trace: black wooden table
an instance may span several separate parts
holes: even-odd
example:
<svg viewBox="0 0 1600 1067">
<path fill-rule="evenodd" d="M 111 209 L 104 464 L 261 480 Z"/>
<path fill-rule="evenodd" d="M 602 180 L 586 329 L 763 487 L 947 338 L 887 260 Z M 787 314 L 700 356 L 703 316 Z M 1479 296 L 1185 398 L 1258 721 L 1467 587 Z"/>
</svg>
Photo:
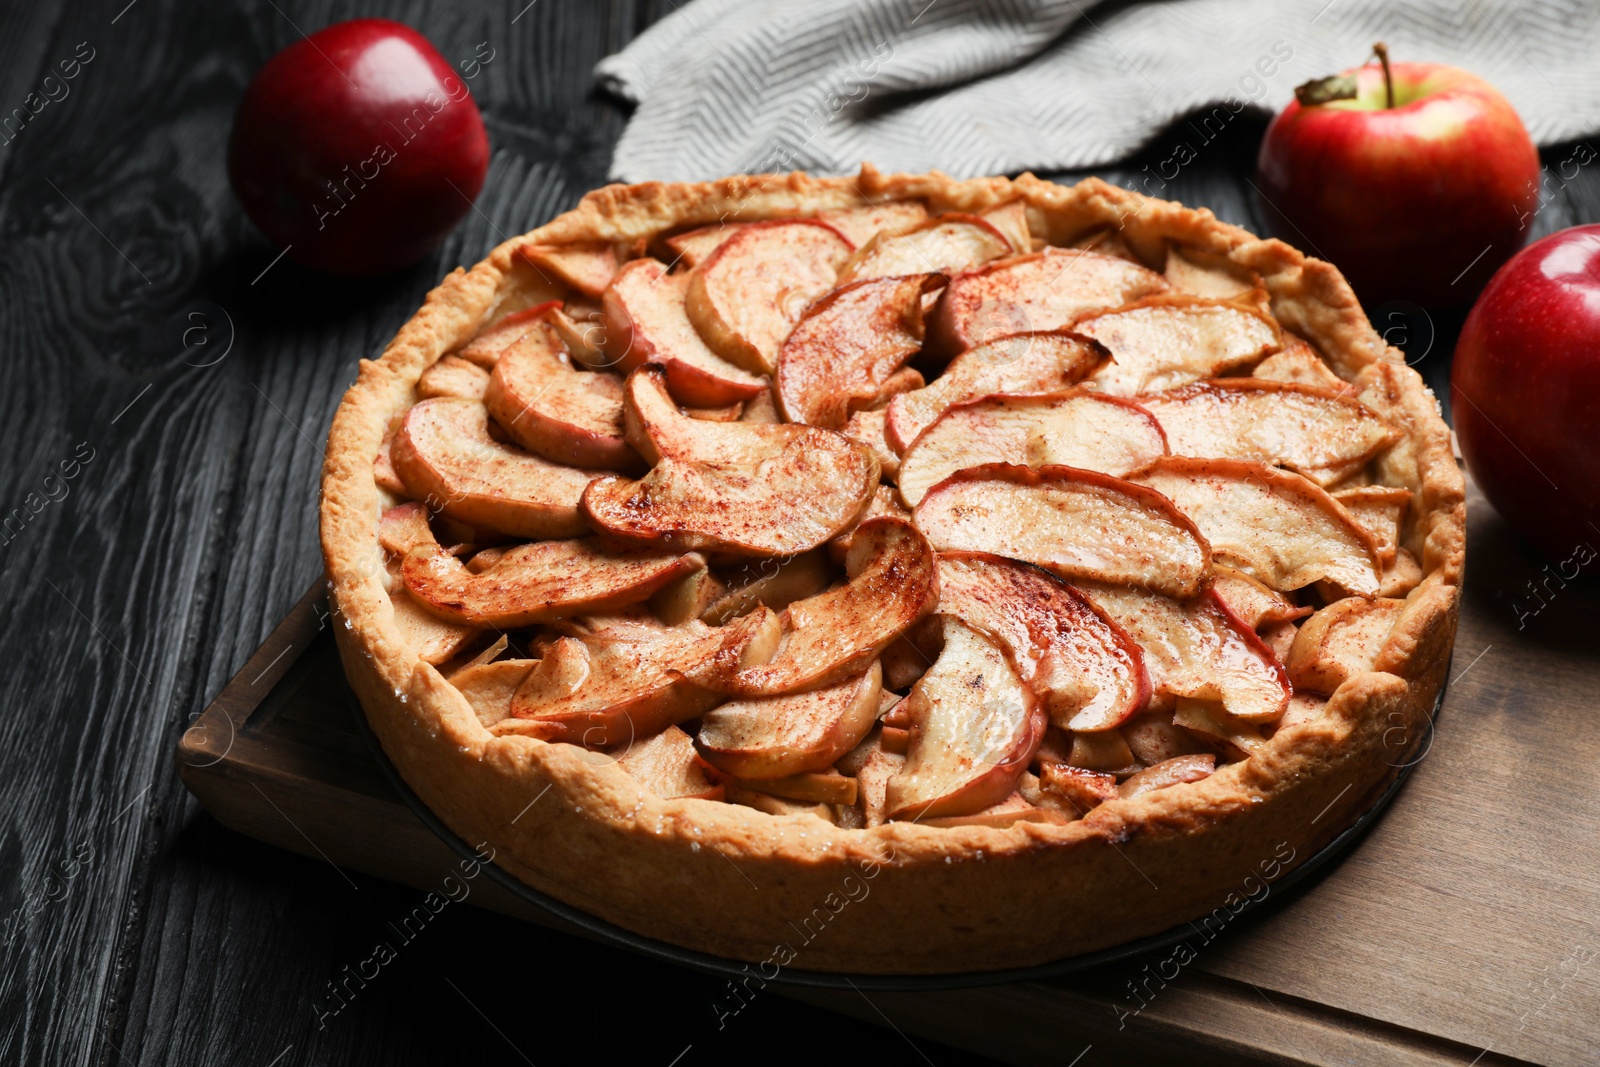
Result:
<svg viewBox="0 0 1600 1067">
<path fill-rule="evenodd" d="M 317 575 L 316 488 L 327 424 L 361 357 L 374 356 L 444 271 L 572 206 L 583 192 L 601 184 L 626 111 L 591 90 L 590 68 L 672 6 L 627 2 L 371 3 L 100 1 L 69 6 L 8 4 L 0 12 L 0 117 L 37 105 L 42 78 L 65 59 L 93 55 L 36 115 L 0 128 L 0 519 L 0 643 L 8 663 L 0 723 L 0 1063 L 189 1064 L 627 1062 L 654 1064 L 823 1056 L 947 1064 L 978 1061 L 968 1053 L 810 1008 L 770 994 L 718 1028 L 719 982 L 468 908 L 448 908 L 335 1015 L 319 1015 L 329 992 L 422 894 L 260 845 L 215 825 L 181 786 L 172 761 L 177 737 Z M 473 83 L 494 146 L 492 169 L 477 207 L 439 253 L 413 270 L 377 281 L 333 282 L 282 260 L 246 220 L 226 186 L 222 155 L 234 108 L 253 72 L 275 51 L 332 21 L 379 13 L 417 26 L 451 59 L 487 41 L 495 57 Z M 1161 192 L 1259 230 L 1249 178 L 1262 120 L 1244 115 Z M 1441 384 L 1458 319 L 1391 306 L 1373 316 Z M 1600 179 L 1552 180 L 1536 234 L 1600 216 Z M 1139 160 L 1103 175 L 1128 182 L 1190 135 L 1180 123 Z M 1095 1049 L 1084 1062 L 1116 1063 L 1116 1049 Z"/>
</svg>

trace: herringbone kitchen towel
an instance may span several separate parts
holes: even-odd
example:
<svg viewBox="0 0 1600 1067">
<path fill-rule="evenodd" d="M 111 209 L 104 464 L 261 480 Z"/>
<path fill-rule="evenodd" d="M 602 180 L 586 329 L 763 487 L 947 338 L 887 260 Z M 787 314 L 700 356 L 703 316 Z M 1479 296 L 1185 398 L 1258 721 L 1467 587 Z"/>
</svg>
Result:
<svg viewBox="0 0 1600 1067">
<path fill-rule="evenodd" d="M 940 169 L 958 176 L 1108 165 L 1142 147 L 1187 115 L 1195 125 L 1175 132 L 1194 147 L 1245 107 L 1281 108 L 1298 83 L 1360 63 L 1376 40 L 1386 40 L 1395 59 L 1449 62 L 1484 76 L 1511 98 L 1536 140 L 1548 145 L 1600 131 L 1600 1 L 1576 0 L 1153 0 L 1137 3 L 1071 0 L 693 0 L 595 69 L 601 85 L 638 105 L 614 156 L 611 175 L 620 180 L 693 180 L 735 173 L 801 168 L 821 173 L 853 172 L 864 159 L 890 170 Z"/>
</svg>

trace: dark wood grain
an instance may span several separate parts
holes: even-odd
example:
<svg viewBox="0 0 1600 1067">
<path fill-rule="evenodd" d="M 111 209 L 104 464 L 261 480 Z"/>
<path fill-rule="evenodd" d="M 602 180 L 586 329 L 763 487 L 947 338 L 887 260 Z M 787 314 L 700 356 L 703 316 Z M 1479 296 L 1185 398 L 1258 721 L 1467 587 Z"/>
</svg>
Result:
<svg viewBox="0 0 1600 1067">
<path fill-rule="evenodd" d="M 755 1057 L 802 1040 L 857 1055 L 918 1061 L 899 1033 L 765 998 L 716 1032 L 708 981 L 469 909 L 449 909 L 350 1008 L 320 1027 L 313 1007 L 345 964 L 363 959 L 387 922 L 416 906 L 418 893 L 253 843 L 206 818 L 179 783 L 172 757 L 176 740 L 319 572 L 313 499 L 327 424 L 359 357 L 374 355 L 447 268 L 473 262 L 501 237 L 537 225 L 601 182 L 625 113 L 590 90 L 589 68 L 674 5 L 546 0 L 464 5 L 433 0 L 182 4 L 174 0 L 6 7 L 0 11 L 0 110 L 14 108 L 50 68 L 89 41 L 96 58 L 0 152 L 0 518 L 20 514 L 0 540 L 0 644 L 9 654 L 0 737 L 0 913 L 6 920 L 0 966 L 0 1063 L 235 1064 L 616 1061 Z M 401 275 L 363 283 L 334 282 L 279 261 L 230 198 L 220 158 L 234 107 L 254 70 L 276 50 L 331 21 L 379 12 L 419 27 L 452 59 L 488 40 L 497 56 L 474 84 L 496 151 L 477 209 L 434 257 Z M 1174 181 L 1171 195 L 1248 226 L 1258 223 L 1246 176 L 1260 126 L 1242 120 Z M 1555 195 L 1538 220 L 1539 233 L 1600 214 L 1600 181 L 1587 171 Z M 1443 383 L 1454 326 L 1440 320 L 1420 366 Z M 961 1055 L 917 1038 L 922 1055 L 943 1065 Z M 1145 160 L 1109 174 L 1131 180 Z"/>
</svg>

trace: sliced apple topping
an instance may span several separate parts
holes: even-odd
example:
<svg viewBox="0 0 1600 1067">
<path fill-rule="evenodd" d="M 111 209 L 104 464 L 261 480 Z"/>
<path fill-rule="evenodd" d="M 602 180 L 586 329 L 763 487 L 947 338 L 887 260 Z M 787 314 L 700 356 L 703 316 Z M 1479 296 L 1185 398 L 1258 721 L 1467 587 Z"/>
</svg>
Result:
<svg viewBox="0 0 1600 1067">
<path fill-rule="evenodd" d="M 1225 371 L 1258 361 L 1281 344 L 1277 327 L 1268 316 L 1228 303 L 1181 297 L 1158 297 L 1136 306 L 1080 320 L 1072 328 L 1105 344 L 1113 361 L 1090 377 L 1097 387 L 1114 395 L 1137 396 L 1216 377 Z"/>
<path fill-rule="evenodd" d="M 1408 489 L 1377 486 L 1367 486 L 1333 492 L 1333 496 L 1372 536 L 1377 547 L 1379 560 L 1385 568 L 1391 567 L 1397 558 L 1402 525 L 1412 494 Z"/>
<path fill-rule="evenodd" d="M 431 508 L 462 522 L 519 537 L 568 537 L 587 531 L 578 506 L 593 474 L 548 461 L 497 442 L 490 436 L 486 408 L 479 402 L 450 398 L 420 401 L 408 411 L 392 446 L 392 461 L 409 494 Z"/>
<path fill-rule="evenodd" d="M 1165 268 L 1165 276 L 1174 289 L 1180 292 L 1211 299 L 1228 299 L 1244 296 L 1262 287 L 1262 280 L 1255 272 L 1223 258 L 1192 249 L 1184 250 L 1169 245 Z"/>
<path fill-rule="evenodd" d="M 1031 803 L 1018 792 L 1014 792 L 1004 800 L 973 813 L 950 816 L 935 816 L 920 820 L 923 825 L 941 827 L 980 826 L 997 829 L 1002 829 L 1022 823 L 1050 822 L 1057 823 L 1070 820 L 1050 810 Z"/>
<path fill-rule="evenodd" d="M 812 816 L 831 823 L 837 823 L 837 809 L 827 803 L 799 801 L 777 796 L 730 781 L 726 786 L 726 800 L 730 803 L 751 808 L 769 815 L 784 817 L 789 816 Z"/>
<path fill-rule="evenodd" d="M 1145 712 L 1121 727 L 1120 731 L 1134 756 L 1144 765 L 1153 765 L 1179 756 L 1208 752 L 1208 747 L 1193 734 L 1175 724 L 1172 708 Z"/>
<path fill-rule="evenodd" d="M 779 350 L 810 302 L 834 286 L 840 268 L 854 247 L 838 230 L 812 219 L 752 223 L 740 229 L 690 272 L 686 300 L 688 316 L 711 349 L 725 359 L 749 371 L 771 374 L 775 368 Z"/>
<path fill-rule="evenodd" d="M 853 412 L 843 431 L 846 435 L 868 446 L 878 460 L 883 477 L 892 481 L 898 476 L 900 458 L 897 452 L 889 445 L 886 434 L 887 411 L 883 409 Z"/>
<path fill-rule="evenodd" d="M 725 794 L 724 787 L 709 776 L 706 767 L 697 754 L 689 736 L 675 725 L 670 725 L 659 733 L 630 746 L 616 761 L 616 765 L 652 793 L 665 799 L 687 798 L 721 800 Z"/>
<path fill-rule="evenodd" d="M 953 278 L 941 298 L 929 323 L 927 347 L 931 353 L 948 358 L 975 346 L 1010 334 L 1065 329 L 1084 315 L 1098 309 L 1119 307 L 1145 296 L 1167 290 L 1168 284 L 1160 275 L 1118 257 L 1074 249 L 1047 248 L 1042 251 L 1003 260 Z"/>
<path fill-rule="evenodd" d="M 606 372 L 580 371 L 572 365 L 565 345 L 549 322 L 541 322 L 506 348 L 497 361 L 482 399 L 489 413 L 500 428 L 520 446 L 553 461 L 577 467 L 618 470 L 638 466 L 638 459 L 624 438 L 621 379 Z"/>
<path fill-rule="evenodd" d="M 1351 596 L 1324 607 L 1302 624 L 1284 662 L 1295 688 L 1330 695 L 1348 678 L 1370 670 L 1404 607 L 1404 600 L 1386 598 L 1366 599 Z"/>
<path fill-rule="evenodd" d="M 837 429 L 844 428 L 851 412 L 872 406 L 896 373 L 919 349 L 922 336 L 921 298 L 925 291 L 943 282 L 938 274 L 873 279 L 843 286 L 812 304 L 784 343 L 778 360 L 774 391 L 786 420 Z"/>
<path fill-rule="evenodd" d="M 1033 238 L 1028 221 L 1026 200 L 1018 197 L 983 211 L 981 217 L 995 227 L 1007 240 L 1015 252 L 1026 253 L 1033 251 Z"/>
<path fill-rule="evenodd" d="M 1392 443 L 1397 435 L 1376 413 L 1351 397 L 1310 386 L 1248 378 L 1232 378 L 1197 383 L 1140 398 L 1140 403 L 1156 417 L 1166 434 L 1172 455 L 1195 457 L 1239 459 L 1290 467 L 1323 486 L 1333 483 Z"/>
<path fill-rule="evenodd" d="M 886 751 L 875 731 L 854 750 L 838 762 L 839 769 L 856 780 L 858 788 L 856 805 L 861 810 L 864 826 L 880 826 L 887 821 L 886 796 L 889 782 L 899 774 L 905 763 L 905 754 Z"/>
<path fill-rule="evenodd" d="M 689 572 L 664 586 L 650 597 L 649 608 L 663 624 L 673 626 L 697 618 L 707 621 L 703 617 L 715 603 L 727 594 L 729 586 L 708 568 Z"/>
<path fill-rule="evenodd" d="M 718 223 L 683 232 L 666 238 L 664 243 L 672 254 L 670 266 L 681 265 L 686 268 L 693 268 L 702 262 L 726 241 L 748 225 L 744 223 Z"/>
<path fill-rule="evenodd" d="M 886 806 L 889 819 L 918 819 L 968 815 L 1005 800 L 1013 793 L 1045 731 L 1045 715 L 1007 658 L 1001 643 L 953 616 L 942 615 L 944 646 L 940 655 L 896 710 L 904 709 L 912 725 L 905 767 L 888 784 Z"/>
<path fill-rule="evenodd" d="M 1375 595 L 1379 582 L 1377 547 L 1370 533 L 1327 493 L 1297 474 L 1239 460 L 1174 457 L 1159 459 L 1137 477 L 1137 481 L 1165 495 L 1196 523 L 1219 561 L 1230 563 L 1274 590 L 1288 592 L 1326 579 L 1353 593 Z"/>
<path fill-rule="evenodd" d="M 1145 769 L 1124 780 L 1119 787 L 1119 795 L 1125 798 L 1135 797 L 1151 791 L 1175 785 L 1198 781 L 1208 777 L 1215 771 L 1215 756 L 1208 753 L 1178 757 Z"/>
<path fill-rule="evenodd" d="M 772 661 L 742 670 L 722 687 L 734 696 L 766 696 L 818 688 L 864 670 L 887 645 L 935 607 L 938 595 L 933 550 L 913 526 L 902 519 L 883 517 L 863 523 L 854 532 L 846 563 L 847 583 L 789 605 L 781 615 L 782 643 Z"/>
<path fill-rule="evenodd" d="M 1064 331 L 1015 334 L 977 346 L 954 359 L 934 381 L 923 388 L 901 394 L 889 401 L 886 431 L 889 445 L 901 453 L 930 425 L 952 405 L 997 393 L 1054 393 L 1068 389 L 1104 362 L 1107 354 L 1096 342 Z"/>
<path fill-rule="evenodd" d="M 1214 564 L 1213 590 L 1228 609 L 1251 629 L 1260 631 L 1269 626 L 1298 619 L 1313 613 L 1311 607 L 1297 605 L 1282 594 L 1270 588 L 1243 572 L 1223 564 Z"/>
<path fill-rule="evenodd" d="M 676 556 L 644 551 L 629 552 L 612 549 L 594 538 L 525 544 L 509 549 L 494 565 L 476 574 L 434 542 L 414 547 L 403 560 L 402 573 L 407 588 L 430 612 L 447 621 L 470 625 L 512 628 L 587 613 L 612 610 L 648 599 L 654 592 L 681 575 L 704 566 L 704 560 L 693 554 Z"/>
<path fill-rule="evenodd" d="M 1283 348 L 1261 361 L 1252 371 L 1253 378 L 1299 384 L 1327 390 L 1343 395 L 1355 396 L 1356 390 L 1354 386 L 1338 377 L 1307 342 L 1286 330 L 1281 330 Z"/>
<path fill-rule="evenodd" d="M 703 682 L 769 656 L 777 641 L 776 619 L 769 614 L 751 616 L 727 627 L 713 628 L 694 621 L 670 628 L 640 613 L 604 616 L 566 622 L 560 628 L 566 635 L 554 641 L 515 692 L 510 714 L 518 720 L 536 720 L 548 738 L 599 748 L 635 743 L 671 724 L 694 718 L 715 706 L 721 698 Z"/>
<path fill-rule="evenodd" d="M 702 339 L 690 321 L 684 304 L 690 276 L 683 274 L 669 274 L 658 260 L 643 258 L 626 263 L 602 298 L 605 350 L 618 371 L 626 373 L 645 363 L 657 363 L 666 369 L 668 391 L 682 404 L 714 407 L 730 404 L 759 395 L 767 389 L 765 377 L 749 372 L 717 355 Z"/>
<path fill-rule="evenodd" d="M 538 664 L 538 660 L 503 660 L 469 666 L 450 675 L 449 681 L 467 701 L 484 727 L 491 728 L 511 715 L 513 695 L 529 672 Z"/>
<path fill-rule="evenodd" d="M 551 280 L 558 280 L 588 296 L 598 296 L 610 283 L 618 268 L 617 256 L 610 243 L 588 242 L 557 245 L 525 244 L 518 249 L 519 253 L 541 273 Z"/>
<path fill-rule="evenodd" d="M 625 540 L 760 556 L 794 554 L 822 544 L 850 527 L 867 505 L 879 482 L 879 467 L 868 446 L 832 431 L 797 424 L 715 423 L 688 418 L 670 401 L 662 369 L 645 365 L 629 376 L 624 395 L 628 441 L 654 468 L 639 481 L 606 477 L 595 481 L 583 496 L 584 511 L 596 528 Z"/>
<path fill-rule="evenodd" d="M 876 278 L 933 273 L 953 275 L 1015 251 L 1008 239 L 990 222 L 978 216 L 956 213 L 947 213 L 931 218 L 919 226 L 901 233 L 881 232 L 852 255 L 839 274 L 839 284 Z"/>
<path fill-rule="evenodd" d="M 860 794 L 857 780 L 830 769 L 818 772 L 804 772 L 784 777 L 768 779 L 738 779 L 731 783 L 740 787 L 793 801 L 848 806 L 855 805 Z"/>
<path fill-rule="evenodd" d="M 927 208 L 919 201 L 893 201 L 821 212 L 817 218 L 839 230 L 857 248 L 864 246 L 882 231 L 895 236 L 908 232 L 924 224 L 928 218 Z"/>
<path fill-rule="evenodd" d="M 1134 403 L 1084 390 L 1056 394 L 995 396 L 954 405 L 923 432 L 903 454 L 897 478 L 900 496 L 909 507 L 916 507 L 933 486 L 960 470 L 991 463 L 1035 466 L 1054 464 L 1123 477 L 1168 452 L 1161 427 L 1149 413 Z"/>
<path fill-rule="evenodd" d="M 412 501 L 386 510 L 380 518 L 378 525 L 378 539 L 381 546 L 395 557 L 404 557 L 414 546 L 438 542 L 429 524 L 427 510 L 422 504 Z"/>
<path fill-rule="evenodd" d="M 939 555 L 940 612 L 951 614 L 1000 642 L 1052 721 L 1063 728 L 1078 731 L 1109 730 L 1141 710 L 1150 697 L 1150 687 L 1139 647 L 1125 632 L 1078 592 L 1039 568 L 983 553 L 953 553 Z"/>
<path fill-rule="evenodd" d="M 1115 775 L 1081 769 L 1052 761 L 1042 762 L 1038 776 L 1042 803 L 1049 804 L 1052 798 L 1058 798 L 1058 803 L 1050 805 L 1074 817 L 1083 815 L 1100 804 L 1119 797 Z"/>
<path fill-rule="evenodd" d="M 1267 737 L 1263 731 L 1272 727 L 1272 723 L 1260 723 L 1241 720 L 1226 713 L 1217 701 L 1177 698 L 1173 723 L 1222 746 L 1222 751 L 1244 756 L 1253 755 L 1266 744 Z"/>
<path fill-rule="evenodd" d="M 374 482 L 381 489 L 396 496 L 402 496 L 408 491 L 393 464 L 393 446 L 394 436 L 391 432 L 383 438 L 373 464 Z"/>
<path fill-rule="evenodd" d="M 535 328 L 548 312 L 560 306 L 559 301 L 548 301 L 506 315 L 491 326 L 481 331 L 455 354 L 461 358 L 487 370 L 491 370 L 503 350 L 526 332 Z"/>
<path fill-rule="evenodd" d="M 821 593 L 836 576 L 825 548 L 817 548 L 792 556 L 748 561 L 739 567 L 725 571 L 724 592 L 700 614 L 701 621 L 719 626 L 762 605 L 779 612 L 796 601 Z"/>
<path fill-rule="evenodd" d="M 447 621 L 438 617 L 415 599 L 403 588 L 395 588 L 390 595 L 394 621 L 403 642 L 424 662 L 437 665 L 451 660 L 479 631 L 479 627 L 471 623 Z"/>
<path fill-rule="evenodd" d="M 876 721 L 881 690 L 881 669 L 875 660 L 865 672 L 810 692 L 735 701 L 718 706 L 703 716 L 696 744 L 704 758 L 715 767 L 742 780 L 779 779 L 828 768 L 862 741 Z M 824 800 L 819 796 L 794 796 L 793 791 L 781 793 L 794 799 Z M 854 794 L 847 800 L 833 800 L 838 803 L 855 803 Z"/>
<path fill-rule="evenodd" d="M 1194 523 L 1158 492 L 1106 475 L 1065 467 L 1030 467 L 997 464 L 960 470 L 931 489 L 914 511 L 915 523 L 938 551 L 986 551 L 1033 563 L 1069 580 L 1081 578 L 1124 583 L 1176 596 L 1197 595 L 1210 572 L 1211 548 Z"/>
<path fill-rule="evenodd" d="M 1078 583 L 1078 589 L 1113 620 L 1140 646 L 1154 692 L 1167 696 L 1219 700 L 1229 715 L 1248 721 L 1272 721 L 1282 714 L 1291 691 L 1283 668 L 1258 636 L 1230 613 L 1212 591 L 1183 601 L 1131 588 L 1100 583 Z"/>
<path fill-rule="evenodd" d="M 1109 774 L 1115 777 L 1125 777 L 1140 769 L 1141 765 L 1135 758 L 1126 740 L 1118 730 L 1068 733 L 1053 727 L 1051 733 L 1071 738 L 1065 760 L 1058 760 L 1076 768 Z M 1047 736 L 1046 744 L 1052 739 Z"/>
<path fill-rule="evenodd" d="M 415 389 L 420 400 L 438 397 L 453 397 L 475 400 L 481 399 L 489 382 L 489 374 L 480 366 L 458 356 L 446 355 L 422 372 Z"/>
</svg>

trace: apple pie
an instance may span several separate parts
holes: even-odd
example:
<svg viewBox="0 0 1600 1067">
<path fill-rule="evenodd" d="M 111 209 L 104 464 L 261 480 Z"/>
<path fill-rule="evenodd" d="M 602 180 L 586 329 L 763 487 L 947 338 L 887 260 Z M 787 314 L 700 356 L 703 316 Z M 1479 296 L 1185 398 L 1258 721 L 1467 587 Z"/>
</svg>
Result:
<svg viewBox="0 0 1600 1067">
<path fill-rule="evenodd" d="M 628 930 L 724 957 L 809 970 L 884 973 L 976 971 L 1038 964 L 1156 933 L 1228 906 L 1261 870 L 1300 863 L 1365 811 L 1423 741 L 1452 650 L 1464 553 L 1464 485 L 1433 395 L 1374 330 L 1335 268 L 1195 210 L 1101 183 L 884 175 L 867 166 L 855 179 L 752 175 L 703 184 L 612 186 L 442 283 L 344 397 L 330 433 L 321 509 L 322 541 L 343 664 L 383 748 L 426 805 L 530 886 Z"/>
</svg>

